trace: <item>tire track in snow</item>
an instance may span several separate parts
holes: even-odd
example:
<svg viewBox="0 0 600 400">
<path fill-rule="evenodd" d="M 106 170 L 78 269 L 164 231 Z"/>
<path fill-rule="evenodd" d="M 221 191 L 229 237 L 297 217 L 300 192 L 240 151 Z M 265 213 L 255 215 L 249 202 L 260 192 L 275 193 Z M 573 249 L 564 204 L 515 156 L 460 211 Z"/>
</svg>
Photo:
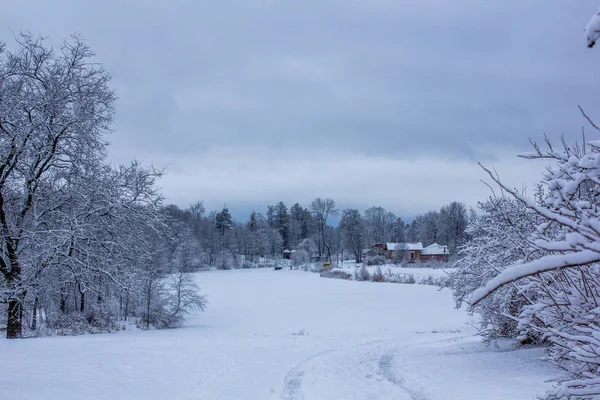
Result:
<svg viewBox="0 0 600 400">
<path fill-rule="evenodd" d="M 281 400 L 305 400 L 304 394 L 302 392 L 302 381 L 306 371 L 306 367 L 315 360 L 329 354 L 338 353 L 344 353 L 344 351 L 366 347 L 384 342 L 381 340 L 376 340 L 363 343 L 345 348 L 325 350 L 312 355 L 298 364 L 287 373 L 284 379 L 284 385 L 283 392 L 281 396 Z"/>
<path fill-rule="evenodd" d="M 456 341 L 466 338 L 468 336 L 459 336 L 455 337 L 420 343 L 414 343 L 398 346 L 383 353 L 379 359 L 379 369 L 378 373 L 388 381 L 402 389 L 410 396 L 412 400 L 436 400 L 435 396 L 427 393 L 423 386 L 419 384 L 419 380 L 411 385 L 408 384 L 406 378 L 402 376 L 396 369 L 393 362 L 399 350 L 420 346 L 455 342 Z M 413 387 L 415 386 L 419 386 L 418 390 Z M 414 376 L 420 374 L 413 372 Z"/>
<path fill-rule="evenodd" d="M 394 355 L 395 350 L 390 350 L 381 355 L 379 362 L 379 369 L 378 373 L 390 382 L 402 389 L 410 396 L 412 400 L 435 400 L 433 396 L 424 394 L 423 392 L 412 389 L 407 386 L 406 381 L 403 377 L 398 377 L 393 365 Z"/>
<path fill-rule="evenodd" d="M 306 366 L 315 360 L 325 355 L 343 351 L 343 350 L 354 349 L 371 345 L 383 342 L 382 340 L 376 340 L 359 344 L 348 348 L 336 349 L 330 349 L 316 353 L 305 359 L 289 371 L 284 379 L 284 388 L 281 397 L 282 400 L 306 400 L 301 390 L 302 380 L 305 374 Z"/>
<path fill-rule="evenodd" d="M 284 388 L 281 396 L 282 400 L 305 400 L 303 393 L 302 395 L 301 387 L 302 379 L 304 375 L 305 371 L 304 367 L 315 359 L 327 354 L 338 351 L 335 349 L 330 349 L 315 354 L 307 358 L 298 364 L 287 373 L 284 379 Z"/>
<path fill-rule="evenodd" d="M 412 400 L 437 400 L 431 395 L 427 394 L 422 390 L 416 390 L 408 386 L 404 377 L 398 377 L 394 368 L 393 361 L 396 353 L 399 349 L 431 344 L 435 344 L 456 341 L 466 336 L 462 336 L 439 340 L 422 342 L 411 343 L 398 346 L 387 346 L 387 351 L 380 349 L 374 349 L 377 355 L 373 355 L 373 374 L 379 376 L 383 381 L 387 381 L 395 387 L 399 389 Z M 302 383 L 308 367 L 313 362 L 327 355 L 337 354 L 342 358 L 348 358 L 352 355 L 356 356 L 353 351 L 358 349 L 371 347 L 371 346 L 384 343 L 383 339 L 359 344 L 354 346 L 323 351 L 315 354 L 305 359 L 290 370 L 284 379 L 284 386 L 281 398 L 283 400 L 306 400 L 302 388 Z M 368 375 L 367 378 L 372 377 L 372 375 Z M 346 368 L 352 368 L 350 365 Z"/>
</svg>

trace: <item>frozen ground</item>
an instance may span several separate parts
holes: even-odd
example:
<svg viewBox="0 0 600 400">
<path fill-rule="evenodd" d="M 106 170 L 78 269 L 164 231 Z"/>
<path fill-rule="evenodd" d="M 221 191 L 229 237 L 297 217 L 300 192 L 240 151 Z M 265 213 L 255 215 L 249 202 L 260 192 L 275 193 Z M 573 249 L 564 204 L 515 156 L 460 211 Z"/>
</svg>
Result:
<svg viewBox="0 0 600 400">
<path fill-rule="evenodd" d="M 450 292 L 429 286 L 373 283 L 318 278 L 317 274 L 295 271 L 267 269 L 199 273 L 198 278 L 210 301 L 209 308 L 182 329 L 7 341 L 0 339 L 0 358 L 4 367 L 0 379 L 0 400 L 166 399 L 271 400 L 277 399 L 336 400 L 356 399 L 409 400 L 531 399 L 549 386 L 543 382 L 557 373 L 539 359 L 543 354 L 542 349 L 512 350 L 484 347 L 473 335 L 464 312 L 453 308 Z"/>
</svg>

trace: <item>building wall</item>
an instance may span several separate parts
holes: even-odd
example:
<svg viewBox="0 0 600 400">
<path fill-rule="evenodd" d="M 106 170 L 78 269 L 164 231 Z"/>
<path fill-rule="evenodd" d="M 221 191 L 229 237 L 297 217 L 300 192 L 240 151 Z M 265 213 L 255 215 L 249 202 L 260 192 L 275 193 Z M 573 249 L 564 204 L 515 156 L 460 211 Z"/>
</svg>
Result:
<svg viewBox="0 0 600 400">
<path fill-rule="evenodd" d="M 403 255 L 404 259 L 409 262 L 417 262 L 422 260 L 421 250 L 400 250 L 399 252 L 404 254 Z M 398 252 L 388 251 L 387 258 L 391 260 L 394 259 L 398 258 L 397 254 Z M 411 257 L 411 253 L 414 253 L 414 259 L 412 258 Z"/>
<path fill-rule="evenodd" d="M 448 255 L 421 255 L 421 261 L 427 261 L 434 260 L 446 262 L 448 261 Z"/>
</svg>

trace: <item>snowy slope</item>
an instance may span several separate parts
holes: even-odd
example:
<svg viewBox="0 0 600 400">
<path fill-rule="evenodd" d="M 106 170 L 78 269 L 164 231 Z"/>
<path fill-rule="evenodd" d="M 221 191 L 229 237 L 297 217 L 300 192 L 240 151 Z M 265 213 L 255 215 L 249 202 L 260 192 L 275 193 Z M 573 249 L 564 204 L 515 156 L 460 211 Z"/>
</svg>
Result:
<svg viewBox="0 0 600 400">
<path fill-rule="evenodd" d="M 317 274 L 294 271 L 243 270 L 200 273 L 198 278 L 210 301 L 207 312 L 199 315 L 184 328 L 174 330 L 47 338 L 10 341 L 0 339 L 0 359 L 9 367 L 0 377 L 0 399 L 20 400 L 91 399 L 305 399 L 445 399 L 529 399 L 549 386 L 543 382 L 555 372 L 537 359 L 544 354 L 539 349 L 505 352 L 486 349 L 472 335 L 465 312 L 453 309 L 450 291 L 419 285 L 381 284 L 318 278 Z"/>
</svg>

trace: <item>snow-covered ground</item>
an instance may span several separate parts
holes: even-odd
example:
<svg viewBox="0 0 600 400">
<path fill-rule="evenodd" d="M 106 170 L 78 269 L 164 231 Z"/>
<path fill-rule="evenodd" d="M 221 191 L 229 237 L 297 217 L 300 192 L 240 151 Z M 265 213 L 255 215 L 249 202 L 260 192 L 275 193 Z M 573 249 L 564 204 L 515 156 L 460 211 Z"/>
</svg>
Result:
<svg viewBox="0 0 600 400">
<path fill-rule="evenodd" d="M 456 270 L 451 264 L 437 264 L 435 268 L 431 268 L 425 267 L 419 264 L 408 264 L 412 267 L 404 267 L 394 264 L 386 264 L 379 266 L 387 281 L 404 282 L 411 281 L 411 283 L 424 284 L 429 284 L 442 286 L 446 286 L 447 282 L 451 273 Z M 353 275 L 358 272 L 362 264 L 358 264 L 353 262 L 344 262 L 343 265 L 334 267 L 334 270 L 340 270 L 349 273 Z M 365 266 L 371 275 L 377 270 L 378 266 Z"/>
<path fill-rule="evenodd" d="M 359 282 L 319 278 L 318 274 L 287 270 L 279 271 L 261 269 L 198 273 L 198 278 L 210 301 L 209 308 L 181 329 L 171 330 L 19 340 L 0 340 L 0 358 L 4 367 L 0 379 L 0 399 L 21 400 L 148 399 L 246 399 L 305 399 L 318 400 L 353 399 L 412 400 L 529 399 L 549 388 L 545 381 L 557 373 L 541 360 L 543 349 L 511 350 L 484 347 L 474 335 L 464 311 L 454 309 L 450 292 L 430 286 Z"/>
</svg>

